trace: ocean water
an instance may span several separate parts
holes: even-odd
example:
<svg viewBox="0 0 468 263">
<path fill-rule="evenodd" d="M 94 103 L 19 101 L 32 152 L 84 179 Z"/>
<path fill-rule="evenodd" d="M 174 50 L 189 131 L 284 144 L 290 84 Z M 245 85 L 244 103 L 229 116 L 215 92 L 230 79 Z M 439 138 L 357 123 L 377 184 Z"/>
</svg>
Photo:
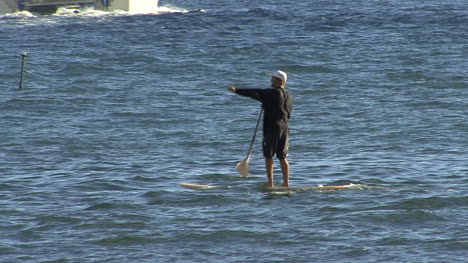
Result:
<svg viewBox="0 0 468 263">
<path fill-rule="evenodd" d="M 464 0 L 277 1 L 273 0 L 241 1 L 160 0 L 160 12 L 152 14 L 107 13 L 91 10 L 76 14 L 61 13 L 47 16 L 23 13 L 0 15 L 0 263 L 64 262 L 358 262 L 468 262 L 468 3 Z M 235 164 L 244 159 L 254 130 L 260 105 L 255 101 L 229 93 L 225 87 L 232 85 L 244 88 L 269 88 L 270 81 L 265 72 L 281 69 L 289 73 L 288 87 L 294 98 L 290 146 L 291 184 L 295 186 L 356 184 L 361 186 L 339 191 L 320 191 L 272 192 L 261 189 L 265 180 L 260 138 L 256 142 L 251 162 L 251 177 L 243 178 L 236 173 Z M 199 191 L 182 188 L 179 183 L 195 183 L 231 186 Z M 22 52 L 27 52 L 24 90 L 18 88 Z M 280 183 L 280 171 L 276 169 L 276 184 Z"/>
</svg>

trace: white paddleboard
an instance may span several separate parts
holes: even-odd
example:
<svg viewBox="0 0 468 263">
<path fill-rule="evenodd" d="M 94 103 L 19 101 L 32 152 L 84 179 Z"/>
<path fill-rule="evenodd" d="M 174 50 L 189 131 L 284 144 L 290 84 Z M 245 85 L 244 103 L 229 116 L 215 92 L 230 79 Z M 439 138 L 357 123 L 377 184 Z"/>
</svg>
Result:
<svg viewBox="0 0 468 263">
<path fill-rule="evenodd" d="M 312 190 L 341 190 L 349 188 L 358 187 L 363 185 L 350 184 L 348 185 L 326 185 L 304 186 L 282 187 L 264 187 L 264 189 L 271 191 L 291 191 Z M 220 186 L 200 184 L 186 183 L 182 183 L 181 186 L 189 189 L 198 190 L 203 190 L 219 188 L 230 188 L 230 186 Z"/>
<path fill-rule="evenodd" d="M 278 191 L 288 191 L 311 190 L 341 190 L 352 187 L 357 186 L 353 184 L 348 184 L 350 185 L 324 185 L 306 186 L 302 186 L 282 187 L 263 187 L 267 190 Z"/>
</svg>

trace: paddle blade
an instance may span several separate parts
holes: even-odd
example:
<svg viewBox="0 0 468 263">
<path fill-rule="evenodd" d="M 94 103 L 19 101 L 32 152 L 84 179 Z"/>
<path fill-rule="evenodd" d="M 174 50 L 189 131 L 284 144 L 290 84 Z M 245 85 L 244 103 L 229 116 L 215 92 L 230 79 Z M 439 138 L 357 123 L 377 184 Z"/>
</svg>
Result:
<svg viewBox="0 0 468 263">
<path fill-rule="evenodd" d="M 246 158 L 246 159 L 240 162 L 236 165 L 237 170 L 241 176 L 242 175 L 244 177 L 248 177 L 249 173 L 249 158 Z"/>
</svg>

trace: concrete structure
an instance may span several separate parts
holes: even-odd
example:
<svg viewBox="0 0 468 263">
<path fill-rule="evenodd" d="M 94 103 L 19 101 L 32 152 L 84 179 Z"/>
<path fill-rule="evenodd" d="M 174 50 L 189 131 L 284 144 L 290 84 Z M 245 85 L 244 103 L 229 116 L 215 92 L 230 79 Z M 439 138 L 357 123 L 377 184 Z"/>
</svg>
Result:
<svg viewBox="0 0 468 263">
<path fill-rule="evenodd" d="M 18 11 L 18 4 L 17 0 L 1 0 L 0 3 L 0 14 L 13 13 Z"/>
<path fill-rule="evenodd" d="M 55 13 L 58 7 L 73 5 L 78 5 L 82 6 L 87 5 L 94 5 L 97 9 L 110 11 L 119 10 L 126 11 L 130 13 L 149 13 L 157 11 L 158 0 L 0 0 L 0 14 L 14 13 L 18 11 L 27 11 L 41 13 Z"/>
<path fill-rule="evenodd" d="M 126 11 L 130 13 L 147 13 L 156 12 L 157 10 L 158 4 L 158 0 L 109 0 L 109 4 L 107 8 L 107 10 L 111 11 L 116 10 L 122 10 Z"/>
</svg>

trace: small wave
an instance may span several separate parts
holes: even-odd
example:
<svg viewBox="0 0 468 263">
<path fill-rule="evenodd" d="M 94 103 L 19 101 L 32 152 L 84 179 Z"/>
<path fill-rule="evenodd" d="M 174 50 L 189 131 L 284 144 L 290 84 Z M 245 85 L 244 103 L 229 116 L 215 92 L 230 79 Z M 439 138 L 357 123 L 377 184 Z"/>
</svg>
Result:
<svg viewBox="0 0 468 263">
<path fill-rule="evenodd" d="M 20 11 L 22 12 L 11 13 L 3 15 L 0 16 L 0 20 L 2 18 L 25 18 L 36 17 L 35 15 L 27 11 Z"/>
<path fill-rule="evenodd" d="M 155 241 L 155 239 L 148 237 L 144 236 L 130 235 L 118 235 L 120 236 L 108 237 L 103 238 L 98 240 L 90 241 L 96 244 L 108 246 L 125 245 L 131 245 L 142 244 L 151 243 Z"/>
<path fill-rule="evenodd" d="M 297 73 L 338 73 L 338 70 L 328 66 L 318 65 L 292 65 L 294 66 L 290 66 L 290 71 L 293 71 Z"/>
<path fill-rule="evenodd" d="M 92 6 L 80 7 L 82 6 L 65 6 L 57 9 L 56 14 L 55 12 L 54 16 L 68 16 L 72 15 L 77 16 L 75 15 L 84 16 L 100 16 L 107 15 L 110 13 L 105 11 L 96 9 Z"/>
<path fill-rule="evenodd" d="M 112 203 L 98 203 L 100 204 L 96 204 L 92 205 L 85 209 L 86 210 L 105 210 L 112 209 L 116 207 L 116 205 Z"/>
<path fill-rule="evenodd" d="M 425 209 L 429 211 L 436 209 L 441 209 L 451 207 L 464 207 L 467 203 L 468 197 L 440 197 L 434 196 L 436 197 L 418 198 L 414 198 L 393 204 L 393 208 L 408 210 L 419 209 Z"/>
<path fill-rule="evenodd" d="M 165 6 L 160 6 L 157 8 L 157 12 L 160 14 L 175 13 L 187 13 L 191 11 L 181 8 L 171 5 L 163 5 Z"/>
</svg>

